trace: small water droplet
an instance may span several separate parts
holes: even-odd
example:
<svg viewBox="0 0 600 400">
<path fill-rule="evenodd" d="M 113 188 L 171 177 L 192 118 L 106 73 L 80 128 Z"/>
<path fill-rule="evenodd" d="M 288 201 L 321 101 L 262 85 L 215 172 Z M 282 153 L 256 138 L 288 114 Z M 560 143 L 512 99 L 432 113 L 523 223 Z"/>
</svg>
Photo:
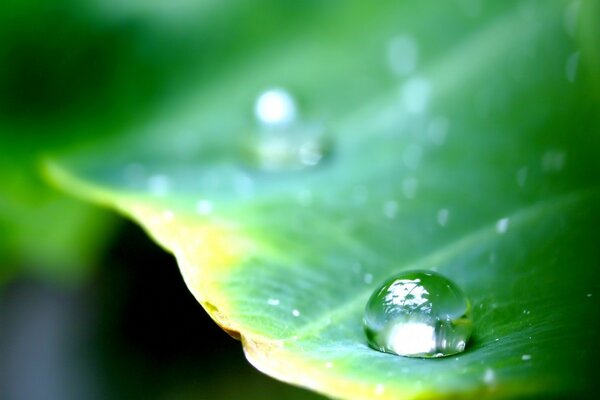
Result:
<svg viewBox="0 0 600 400">
<path fill-rule="evenodd" d="M 437 214 L 437 221 L 440 226 L 445 227 L 448 221 L 449 215 L 449 210 L 444 208 L 445 209 L 440 209 Z"/>
<path fill-rule="evenodd" d="M 417 68 L 418 54 L 418 46 L 415 40 L 411 37 L 407 35 L 401 35 L 394 37 L 389 41 L 387 49 L 387 57 L 390 68 L 395 75 L 402 76 L 406 76 L 413 72 Z"/>
<path fill-rule="evenodd" d="M 323 135 L 324 130 L 321 124 L 309 123 L 300 120 L 298 108 L 295 99 L 287 90 L 280 88 L 266 90 L 260 94 L 255 103 L 254 111 L 260 130 L 253 135 L 249 148 L 250 157 L 260 168 L 268 170 L 295 169 L 300 169 L 317 165 L 327 153 L 328 144 Z"/>
<path fill-rule="evenodd" d="M 420 113 L 425 111 L 428 105 L 431 93 L 431 89 L 429 81 L 421 77 L 416 77 L 407 81 L 403 86 L 401 90 L 401 100 L 403 105 L 409 113 Z"/>
<path fill-rule="evenodd" d="M 558 172 L 562 170 L 564 166 L 566 159 L 566 155 L 564 151 L 558 150 L 548 150 L 542 157 L 541 163 L 542 165 L 542 169 L 547 172 Z"/>
<path fill-rule="evenodd" d="M 404 196 L 408 199 L 412 199 L 416 197 L 417 190 L 418 186 L 418 182 L 416 178 L 407 178 L 402 181 L 402 189 Z"/>
<path fill-rule="evenodd" d="M 148 180 L 148 189 L 152 195 L 161 197 L 166 195 L 169 191 L 170 187 L 170 183 L 169 178 L 165 175 L 159 174 L 151 176 Z"/>
<path fill-rule="evenodd" d="M 268 304 L 274 306 L 278 306 L 280 304 L 280 300 L 278 299 L 273 298 L 269 298 L 267 301 Z"/>
<path fill-rule="evenodd" d="M 531 355 L 527 354 L 523 354 L 521 357 L 521 359 L 524 361 L 528 361 L 532 359 Z"/>
<path fill-rule="evenodd" d="M 431 271 L 409 271 L 393 276 L 376 289 L 367 304 L 363 321 L 369 345 L 376 350 L 404 356 L 428 358 L 446 356 L 462 352 L 472 332 L 471 308 L 468 299 L 456 284 L 439 274 Z"/>
<path fill-rule="evenodd" d="M 301 206 L 306 207 L 310 206 L 312 203 L 312 192 L 308 189 L 302 189 L 298 191 L 296 195 L 297 199 L 298 202 Z"/>
<path fill-rule="evenodd" d="M 519 187 L 524 187 L 527 179 L 528 173 L 528 167 L 525 166 L 520 168 L 517 172 L 516 177 L 517 183 Z"/>
<path fill-rule="evenodd" d="M 386 217 L 390 219 L 394 219 L 396 217 L 398 209 L 398 205 L 397 201 L 389 200 L 384 203 L 383 208 L 383 213 Z"/>
<path fill-rule="evenodd" d="M 426 133 L 428 138 L 436 145 L 440 145 L 444 144 L 447 135 L 449 124 L 448 120 L 443 117 L 436 117 L 430 121 L 427 127 Z"/>
<path fill-rule="evenodd" d="M 403 162 L 409 169 L 416 170 L 420 162 L 422 155 L 422 149 L 420 145 L 415 144 L 411 144 L 406 147 L 402 155 Z"/>
<path fill-rule="evenodd" d="M 298 309 L 294 309 L 293 311 L 292 309 L 292 315 L 295 317 L 299 317 L 300 315 L 300 311 Z"/>
<path fill-rule="evenodd" d="M 578 51 L 571 54 L 567 59 L 565 66 L 565 70 L 566 76 L 568 81 L 572 83 L 576 81 L 580 55 Z"/>
<path fill-rule="evenodd" d="M 199 200 L 196 204 L 196 212 L 201 215 L 209 215 L 213 210 L 213 203 L 207 200 Z"/>
<path fill-rule="evenodd" d="M 296 102 L 289 92 L 281 88 L 274 88 L 265 91 L 259 95 L 256 101 L 254 110 L 257 120 L 261 123 L 268 126 L 289 124 L 295 121 L 297 111 Z"/>
<path fill-rule="evenodd" d="M 498 220 L 496 224 L 496 230 L 499 234 L 503 234 L 507 232 L 509 225 L 509 218 L 503 218 L 499 220 Z"/>
<path fill-rule="evenodd" d="M 358 185 L 353 188 L 353 190 L 352 197 L 355 204 L 357 205 L 361 205 L 366 203 L 368 199 L 369 195 L 367 187 L 363 185 Z"/>
<path fill-rule="evenodd" d="M 492 384 L 495 380 L 495 374 L 494 370 L 490 368 L 486 368 L 485 372 L 484 373 L 483 379 L 486 384 Z"/>
</svg>

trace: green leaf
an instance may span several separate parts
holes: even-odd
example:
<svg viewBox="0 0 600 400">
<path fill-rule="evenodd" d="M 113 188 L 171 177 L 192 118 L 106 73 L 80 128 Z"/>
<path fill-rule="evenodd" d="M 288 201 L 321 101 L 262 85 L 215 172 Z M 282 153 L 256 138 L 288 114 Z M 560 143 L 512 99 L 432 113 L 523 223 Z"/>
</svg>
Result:
<svg viewBox="0 0 600 400">
<path fill-rule="evenodd" d="M 591 25 L 596 8 L 594 3 L 525 2 L 479 3 L 464 9 L 451 2 L 366 7 L 360 3 L 333 11 L 324 6 L 300 33 L 286 33 L 280 21 L 281 35 L 237 62 L 235 72 L 223 73 L 216 84 L 202 83 L 177 101 L 166 101 L 162 112 L 120 138 L 50 158 L 46 171 L 51 180 L 68 191 L 118 210 L 139 222 L 161 245 L 175 254 L 188 287 L 217 323 L 243 343 L 248 360 L 259 369 L 279 379 L 337 398 L 495 397 L 585 393 L 593 388 L 592 373 L 599 355 L 596 345 L 600 250 L 597 245 L 600 196 L 598 151 L 600 144 L 594 51 L 588 50 L 598 35 Z M 475 333 L 465 352 L 455 357 L 436 359 L 408 359 L 369 349 L 362 327 L 363 306 L 378 283 L 399 270 L 434 269 L 455 281 L 472 300 Z M 251 118 L 252 102 L 260 91 L 273 86 L 287 87 L 301 102 L 304 122 L 323 124 L 331 149 L 317 166 L 296 170 L 282 168 L 263 170 L 247 156 L 260 139 L 259 127 Z M 386 60 L 386 47 L 396 35 L 407 35 L 419 45 L 418 70 L 405 78 L 393 75 Z M 573 37 L 572 13 L 580 29 Z"/>
</svg>

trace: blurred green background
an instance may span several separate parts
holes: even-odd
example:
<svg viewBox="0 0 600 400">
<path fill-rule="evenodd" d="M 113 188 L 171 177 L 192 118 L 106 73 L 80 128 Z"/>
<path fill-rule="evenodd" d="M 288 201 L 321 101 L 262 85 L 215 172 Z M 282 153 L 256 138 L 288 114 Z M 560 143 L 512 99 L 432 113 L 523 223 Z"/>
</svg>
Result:
<svg viewBox="0 0 600 400">
<path fill-rule="evenodd" d="M 324 38 L 343 34 L 333 23 L 343 7 L 346 28 L 355 23 L 354 35 L 370 35 L 360 28 L 363 18 L 385 14 L 385 6 L 373 11 L 367 3 L 334 1 L 216 0 L 137 0 L 124 2 L 112 0 L 5 0 L 0 11 L 0 224 L 0 399 L 154 398 L 159 399 L 245 398 L 270 399 L 319 398 L 314 394 L 279 383 L 257 372 L 243 358 L 241 347 L 214 324 L 185 288 L 173 258 L 156 247 L 139 228 L 107 211 L 66 196 L 44 183 L 40 173 L 40 160 L 48 153 L 92 146 L 97 141 L 128 132 L 200 86 L 214 91 L 220 77 L 234 75 L 238 68 L 260 69 L 262 56 L 291 42 L 300 49 Z M 413 19 L 432 26 L 432 36 L 420 37 L 420 57 L 426 59 L 454 38 L 475 29 L 482 20 L 493 18 L 507 7 L 499 1 L 454 0 L 451 4 L 466 16 L 464 25 L 437 25 L 443 18 L 435 1 L 425 6 L 405 6 Z M 564 27 L 573 38 L 580 2 L 565 1 Z M 370 83 L 368 74 L 381 72 L 368 70 L 357 73 L 355 85 L 374 86 L 366 94 L 386 85 L 385 78 Z M 589 69 L 600 67 L 596 41 L 581 43 L 590 47 Z M 566 79 L 575 79 L 578 58 L 566 64 Z M 340 71 L 340 76 L 354 76 L 354 71 Z M 396 65 L 401 73 L 411 65 Z M 307 86 L 319 87 L 306 76 Z M 385 44 L 373 52 L 385 53 Z M 585 37 L 597 38 L 593 31 Z"/>
<path fill-rule="evenodd" d="M 228 336 L 211 320 L 185 287 L 173 257 L 159 249 L 140 229 L 109 212 L 73 199 L 48 186 L 39 175 L 40 158 L 46 153 L 85 145 L 97 139 L 119 134 L 151 115 L 158 105 L 187 90 L 187 81 L 199 83 L 216 80 L 224 67 L 234 68 L 236 59 L 247 54 L 255 44 L 268 39 L 271 31 L 292 17 L 296 22 L 285 29 L 301 26 L 304 17 L 319 11 L 318 1 L 298 5 L 272 1 L 116 1 L 110 0 L 70 1 L 7 0 L 0 6 L 0 215 L 0 399 L 154 398 L 159 399 L 247 398 L 251 399 L 310 398 L 319 397 L 276 381 L 258 372 L 245 361 L 240 344 Z M 265 16 L 265 7 L 273 12 Z"/>
</svg>

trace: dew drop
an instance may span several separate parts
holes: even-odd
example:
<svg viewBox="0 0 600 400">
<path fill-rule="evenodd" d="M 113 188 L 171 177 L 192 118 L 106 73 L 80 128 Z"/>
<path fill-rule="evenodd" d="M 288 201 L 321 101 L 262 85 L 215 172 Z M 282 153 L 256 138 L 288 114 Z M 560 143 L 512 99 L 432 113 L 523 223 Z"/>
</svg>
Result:
<svg viewBox="0 0 600 400">
<path fill-rule="evenodd" d="M 415 178 L 407 178 L 402 181 L 402 189 L 404 196 L 408 199 L 412 199 L 416 197 L 417 190 L 418 186 L 418 180 Z"/>
<path fill-rule="evenodd" d="M 295 120 L 297 111 L 296 102 L 289 92 L 280 88 L 276 88 L 267 90 L 260 94 L 256 101 L 254 109 L 255 115 L 259 122 L 265 125 L 283 125 L 292 123 Z"/>
<path fill-rule="evenodd" d="M 486 368 L 485 372 L 484 373 L 483 379 L 486 384 L 492 384 L 495 380 L 495 374 L 494 370 L 490 368 Z"/>
<path fill-rule="evenodd" d="M 565 66 L 565 72 L 567 80 L 572 83 L 576 80 L 580 56 L 580 52 L 573 52 L 567 59 Z"/>
<path fill-rule="evenodd" d="M 278 299 L 273 298 L 269 298 L 267 301 L 268 304 L 274 306 L 278 306 L 280 304 L 280 300 Z"/>
<path fill-rule="evenodd" d="M 213 203 L 207 200 L 199 200 L 196 204 L 196 210 L 198 214 L 203 215 L 208 215 L 212 212 L 213 208 Z"/>
<path fill-rule="evenodd" d="M 440 226 L 445 227 L 448 221 L 449 215 L 449 210 L 444 208 L 445 209 L 440 209 L 437 214 L 437 221 Z"/>
<path fill-rule="evenodd" d="M 542 157 L 541 163 L 542 169 L 546 172 L 558 172 L 562 170 L 565 164 L 566 159 L 566 155 L 564 151 L 560 150 L 548 150 Z"/>
<path fill-rule="evenodd" d="M 517 172 L 516 177 L 517 183 L 519 187 L 524 187 L 527 179 L 528 173 L 528 167 L 525 166 L 520 168 Z"/>
<path fill-rule="evenodd" d="M 301 119 L 295 98 L 287 90 L 280 88 L 266 90 L 260 94 L 255 102 L 254 111 L 258 127 L 250 142 L 249 147 L 250 158 L 259 168 L 267 170 L 296 170 L 316 166 L 327 153 L 329 146 L 323 135 L 324 129 L 321 123 L 309 123 Z"/>
<path fill-rule="evenodd" d="M 166 195 L 169 191 L 170 187 L 170 183 L 169 179 L 166 175 L 158 174 L 149 177 L 148 182 L 148 189 L 153 195 L 161 197 Z"/>
<path fill-rule="evenodd" d="M 521 358 L 524 361 L 528 361 L 532 359 L 530 358 L 532 358 L 530 354 L 523 354 Z"/>
<path fill-rule="evenodd" d="M 394 74 L 401 76 L 405 76 L 411 73 L 416 69 L 418 58 L 418 47 L 416 42 L 412 37 L 405 35 L 400 35 L 391 39 L 387 48 L 387 57 L 390 68 Z"/>
<path fill-rule="evenodd" d="M 422 149 L 420 145 L 414 144 L 409 144 L 404 151 L 402 156 L 404 163 L 409 169 L 416 170 L 420 162 L 422 155 Z"/>
<path fill-rule="evenodd" d="M 430 121 L 427 127 L 426 133 L 428 138 L 436 145 L 440 145 L 444 144 L 447 134 L 449 123 L 447 119 L 443 117 L 436 117 Z"/>
<path fill-rule="evenodd" d="M 383 214 L 384 214 L 386 218 L 393 219 L 396 217 L 398 210 L 398 205 L 397 201 L 389 200 L 384 203 L 383 208 Z"/>
<path fill-rule="evenodd" d="M 299 317 L 300 315 L 300 311 L 296 309 L 292 310 L 292 315 L 295 317 Z"/>
<path fill-rule="evenodd" d="M 420 113 L 425 111 L 429 102 L 431 91 L 430 83 L 425 79 L 418 76 L 407 81 L 402 88 L 401 93 L 401 100 L 406 109 L 410 113 Z"/>
<path fill-rule="evenodd" d="M 447 356 L 463 352 L 473 329 L 471 315 L 470 304 L 464 293 L 456 284 L 439 274 L 431 271 L 406 271 L 390 278 L 377 288 L 368 301 L 363 320 L 365 332 L 370 346 L 379 351 L 410 357 L 430 358 Z"/>
<path fill-rule="evenodd" d="M 498 220 L 496 224 L 496 230 L 499 234 L 503 234 L 507 232 L 509 225 L 509 218 L 503 218 L 499 220 Z"/>
</svg>

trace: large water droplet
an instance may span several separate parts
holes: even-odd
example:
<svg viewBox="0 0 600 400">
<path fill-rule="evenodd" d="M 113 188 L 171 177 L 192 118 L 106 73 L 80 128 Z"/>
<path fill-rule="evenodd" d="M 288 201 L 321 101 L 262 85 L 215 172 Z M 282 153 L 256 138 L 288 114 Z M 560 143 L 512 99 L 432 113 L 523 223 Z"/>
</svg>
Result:
<svg viewBox="0 0 600 400">
<path fill-rule="evenodd" d="M 372 295 L 367 304 L 363 322 L 369 345 L 376 350 L 404 356 L 427 358 L 447 356 L 462 352 L 472 332 L 473 326 L 471 316 L 470 304 L 464 293 L 456 284 L 439 274 L 431 271 L 407 271 L 394 276 L 384 282 Z"/>
</svg>

